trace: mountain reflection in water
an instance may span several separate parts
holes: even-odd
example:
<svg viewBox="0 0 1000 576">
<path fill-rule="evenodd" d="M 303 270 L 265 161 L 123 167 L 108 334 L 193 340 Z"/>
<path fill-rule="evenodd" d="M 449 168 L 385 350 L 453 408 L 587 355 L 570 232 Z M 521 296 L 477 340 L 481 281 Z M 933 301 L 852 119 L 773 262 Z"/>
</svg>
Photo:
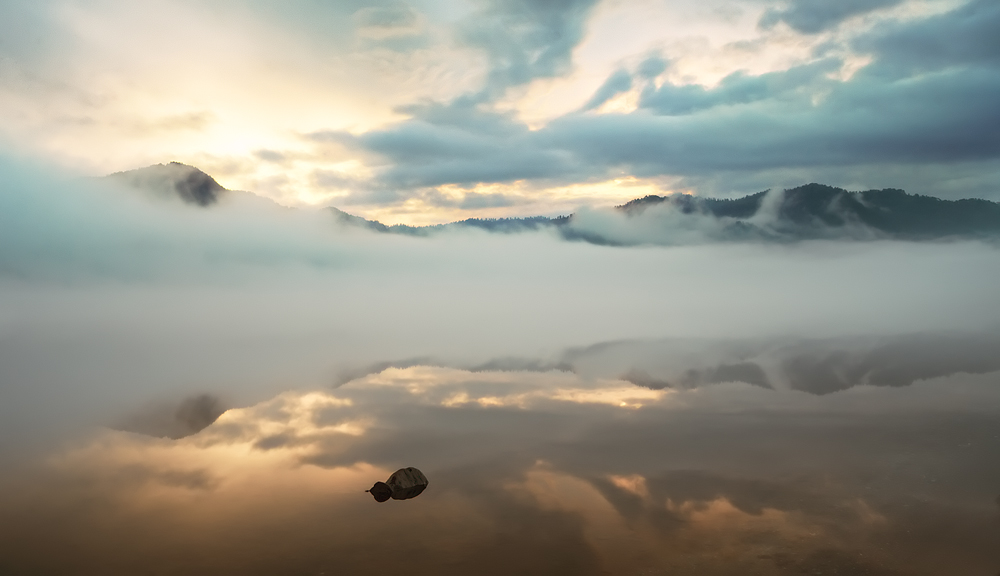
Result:
<svg viewBox="0 0 1000 576">
<path fill-rule="evenodd" d="M 44 464 L 4 475 L 0 499 L 0 574 L 379 574 L 404 570 L 410 574 L 827 574 L 876 575 L 995 574 L 1000 567 L 1000 373 L 950 375 L 895 388 L 860 386 L 821 396 L 732 382 L 689 389 L 649 389 L 622 380 L 585 377 L 567 372 L 476 372 L 414 365 L 387 369 L 327 391 L 289 392 L 250 408 L 230 410 L 198 434 L 175 441 L 108 429 L 50 456 Z M 365 488 L 411 461 L 434 480 L 434 490 L 392 506 L 374 506 Z"/>
</svg>

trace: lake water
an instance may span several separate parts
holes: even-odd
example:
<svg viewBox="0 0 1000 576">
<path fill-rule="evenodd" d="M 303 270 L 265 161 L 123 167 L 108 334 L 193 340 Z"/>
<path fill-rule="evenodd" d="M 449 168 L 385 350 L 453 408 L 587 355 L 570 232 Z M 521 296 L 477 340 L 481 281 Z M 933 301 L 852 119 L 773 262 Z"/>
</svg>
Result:
<svg viewBox="0 0 1000 576">
<path fill-rule="evenodd" d="M 420 365 L 374 372 L 335 387 L 285 393 L 254 406 L 229 410 L 201 432 L 175 440 L 107 429 L 95 430 L 37 461 L 5 472 L 0 500 L 0 574 L 808 574 L 865 575 L 996 574 L 1000 564 L 1000 373 L 956 374 L 894 387 L 859 385 L 826 395 L 737 382 L 655 389 L 616 378 L 582 375 L 583 370 L 477 371 Z M 378 503 L 364 490 L 407 465 L 423 470 L 429 487 L 415 499 Z"/>
</svg>

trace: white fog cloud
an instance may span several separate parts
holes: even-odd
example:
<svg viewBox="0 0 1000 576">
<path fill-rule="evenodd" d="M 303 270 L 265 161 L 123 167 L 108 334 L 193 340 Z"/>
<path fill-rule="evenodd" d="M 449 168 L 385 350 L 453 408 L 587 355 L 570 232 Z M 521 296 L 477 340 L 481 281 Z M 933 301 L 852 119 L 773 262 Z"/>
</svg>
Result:
<svg viewBox="0 0 1000 576">
<path fill-rule="evenodd" d="M 622 339 L 803 337 L 992 330 L 1000 323 L 993 290 L 1000 278 L 1000 250 L 981 243 L 817 242 L 783 246 L 735 245 L 617 248 L 565 241 L 547 232 L 500 236 L 470 231 L 415 238 L 338 228 L 329 213 L 283 209 L 251 196 L 234 195 L 209 211 L 96 182 L 57 176 L 45 167 L 4 160 L 0 202 L 0 374 L 5 397 L 2 420 L 8 444 L 53 427 L 109 420 L 157 400 L 173 400 L 205 392 L 219 395 L 233 406 L 261 400 L 281 390 L 333 385 L 346 372 L 384 361 L 423 357 L 452 365 L 473 366 L 506 357 L 554 359 L 565 348 Z"/>
</svg>

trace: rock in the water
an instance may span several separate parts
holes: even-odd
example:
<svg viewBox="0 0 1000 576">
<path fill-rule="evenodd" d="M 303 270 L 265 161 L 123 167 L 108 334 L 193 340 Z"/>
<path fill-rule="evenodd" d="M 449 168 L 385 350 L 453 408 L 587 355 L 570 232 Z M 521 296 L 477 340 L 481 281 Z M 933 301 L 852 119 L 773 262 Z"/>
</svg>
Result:
<svg viewBox="0 0 1000 576">
<path fill-rule="evenodd" d="M 413 498 L 422 493 L 428 484 L 428 480 L 420 470 L 412 467 L 408 467 L 398 470 L 392 474 L 386 482 L 377 482 L 369 491 L 378 502 L 383 502 L 389 499 L 403 500 Z"/>
</svg>

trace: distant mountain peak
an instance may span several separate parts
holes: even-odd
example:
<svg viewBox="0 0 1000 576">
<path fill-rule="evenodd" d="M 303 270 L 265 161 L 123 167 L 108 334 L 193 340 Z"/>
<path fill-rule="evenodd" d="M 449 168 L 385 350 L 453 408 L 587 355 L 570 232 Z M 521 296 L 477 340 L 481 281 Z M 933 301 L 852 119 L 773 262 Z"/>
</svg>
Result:
<svg viewBox="0 0 1000 576">
<path fill-rule="evenodd" d="M 899 189 L 852 191 L 815 182 L 784 190 L 769 190 L 729 199 L 703 197 L 690 194 L 648 195 L 615 207 L 613 212 L 624 216 L 624 222 L 614 223 L 585 212 L 552 218 L 541 216 L 522 218 L 476 218 L 430 226 L 388 225 L 349 214 L 333 207 L 328 209 L 340 224 L 384 233 L 424 236 L 453 229 L 479 229 L 496 233 L 515 233 L 549 228 L 566 239 L 608 245 L 663 244 L 695 242 L 791 242 L 814 239 L 870 240 L 877 239 L 915 240 L 968 239 L 1000 239 L 1000 203 L 980 199 L 946 200 L 935 197 L 909 194 Z M 203 208 L 216 204 L 222 195 L 231 192 L 198 168 L 175 161 L 108 175 L 108 179 L 161 196 L 176 198 Z"/>
<path fill-rule="evenodd" d="M 209 175 L 198 168 L 173 161 L 166 164 L 157 164 L 138 169 L 110 174 L 108 178 L 131 187 L 152 192 L 159 195 L 180 197 L 185 202 L 205 207 L 216 203 L 221 195 L 228 191 Z"/>
<path fill-rule="evenodd" d="M 824 184 L 810 183 L 781 191 L 767 191 L 733 199 L 708 198 L 682 194 L 643 197 L 616 207 L 629 216 L 638 217 L 654 206 L 666 205 L 684 214 L 702 215 L 730 222 L 728 230 L 735 233 L 735 239 L 744 239 L 749 231 L 764 238 L 790 240 L 845 237 L 860 234 L 867 238 L 875 237 L 914 240 L 985 237 L 1000 234 L 1000 204 L 980 199 L 946 200 L 934 197 L 910 194 L 895 188 L 854 192 Z M 763 210 L 765 200 L 770 195 L 768 210 Z"/>
</svg>

